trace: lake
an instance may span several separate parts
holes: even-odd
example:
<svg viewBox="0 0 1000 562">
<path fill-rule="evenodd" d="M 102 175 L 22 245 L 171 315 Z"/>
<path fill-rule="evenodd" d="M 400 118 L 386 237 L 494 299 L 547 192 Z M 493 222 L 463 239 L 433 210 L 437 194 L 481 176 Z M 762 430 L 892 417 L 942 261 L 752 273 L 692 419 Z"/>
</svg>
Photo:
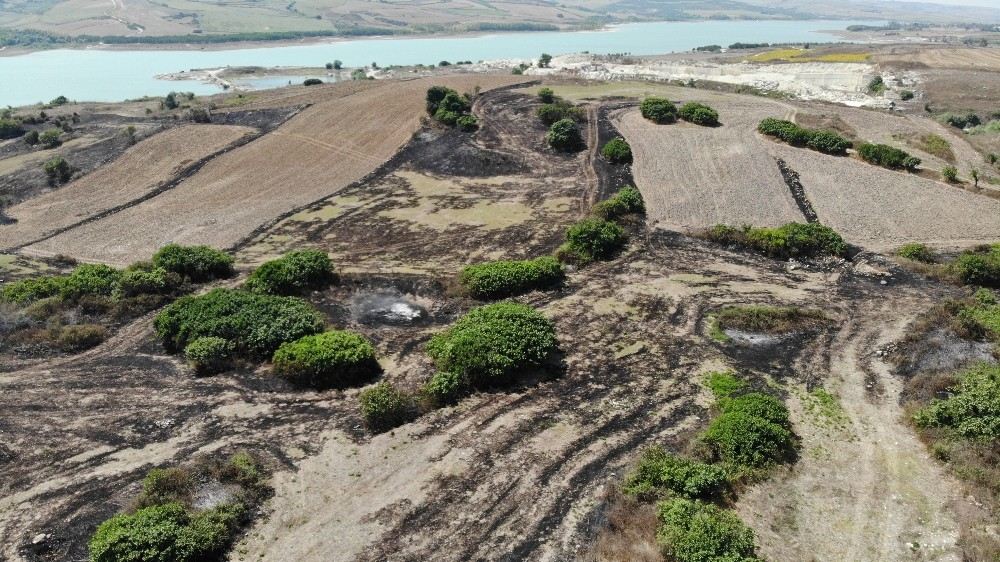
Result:
<svg viewBox="0 0 1000 562">
<path fill-rule="evenodd" d="M 823 31 L 842 30 L 853 24 L 879 25 L 885 22 L 859 21 L 790 21 L 739 20 L 735 21 L 661 22 L 623 24 L 596 31 L 500 33 L 470 36 L 337 40 L 304 44 L 222 50 L 114 50 L 99 48 L 50 50 L 0 58 L 0 105 L 24 105 L 47 101 L 61 95 L 75 101 L 118 101 L 150 95 L 163 95 L 172 90 L 209 94 L 220 91 L 219 86 L 192 81 L 161 81 L 154 76 L 185 70 L 234 66 L 320 66 L 336 59 L 343 61 L 345 67 L 362 66 L 376 62 L 381 66 L 437 63 L 441 61 L 532 58 L 544 52 L 554 55 L 587 51 L 594 53 L 626 53 L 646 55 L 685 51 L 708 44 L 818 42 L 836 41 L 837 37 Z M 276 85 L 284 84 L 287 80 L 275 80 Z"/>
</svg>

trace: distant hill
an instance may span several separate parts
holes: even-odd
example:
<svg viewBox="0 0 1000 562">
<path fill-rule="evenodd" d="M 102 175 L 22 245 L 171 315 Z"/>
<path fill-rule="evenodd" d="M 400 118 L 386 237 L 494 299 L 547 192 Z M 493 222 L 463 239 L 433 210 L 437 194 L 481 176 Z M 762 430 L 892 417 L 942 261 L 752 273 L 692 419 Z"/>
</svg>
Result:
<svg viewBox="0 0 1000 562">
<path fill-rule="evenodd" d="M 654 20 L 743 19 L 880 19 L 906 22 L 955 23 L 1000 23 L 1000 9 L 907 2 L 845 0 L 836 3 L 807 0 L 566 0 L 558 3 L 539 0 L 516 0 L 500 3 L 472 0 L 341 0 L 255 0 L 251 2 L 222 2 L 210 0 L 0 0 L 0 45 L 36 45 L 65 42 L 73 38 L 81 42 L 149 42 L 158 43 L 198 41 L 207 42 L 248 39 L 289 39 L 306 36 L 343 36 L 495 30 L 544 30 L 590 28 L 613 22 Z"/>
</svg>

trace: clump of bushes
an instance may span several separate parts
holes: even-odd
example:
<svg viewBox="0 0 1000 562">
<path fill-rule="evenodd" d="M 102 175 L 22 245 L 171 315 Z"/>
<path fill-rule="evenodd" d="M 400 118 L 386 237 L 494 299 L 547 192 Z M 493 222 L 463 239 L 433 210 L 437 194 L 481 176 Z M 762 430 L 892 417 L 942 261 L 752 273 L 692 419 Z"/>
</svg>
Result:
<svg viewBox="0 0 1000 562">
<path fill-rule="evenodd" d="M 609 198 L 596 204 L 592 210 L 593 215 L 605 220 L 616 220 L 628 215 L 635 214 L 641 215 L 645 213 L 645 206 L 641 194 L 637 188 L 630 186 L 626 186 L 621 188 L 616 194 Z"/>
<path fill-rule="evenodd" d="M 679 498 L 658 504 L 658 515 L 660 526 L 657 532 L 657 540 L 662 546 L 667 557 L 678 562 L 747 562 L 759 560 L 755 556 L 755 536 L 752 530 L 745 526 L 734 513 L 703 502 Z"/>
<path fill-rule="evenodd" d="M 666 98 L 651 96 L 644 99 L 640 105 L 640 112 L 643 117 L 657 123 L 671 123 L 676 121 L 678 112 L 676 106 Z"/>
<path fill-rule="evenodd" d="M 917 170 L 921 162 L 919 158 L 910 155 L 906 152 L 900 149 L 885 144 L 867 143 L 862 143 L 857 148 L 858 155 L 864 160 L 870 163 L 880 166 L 892 169 L 904 169 L 911 172 Z"/>
<path fill-rule="evenodd" d="M 92 348 L 103 342 L 107 336 L 107 329 L 103 326 L 96 324 L 76 324 L 72 325 L 56 327 L 51 329 L 54 336 L 54 341 L 61 350 L 68 352 L 77 352 Z"/>
<path fill-rule="evenodd" d="M 24 134 L 25 130 L 22 126 L 21 122 L 13 119 L 5 118 L 0 118 L 0 140 L 4 140 L 18 137 Z"/>
<path fill-rule="evenodd" d="M 50 129 L 43 132 L 39 135 L 39 143 L 48 149 L 52 149 L 56 148 L 62 144 L 61 137 L 63 132 L 59 129 Z"/>
<path fill-rule="evenodd" d="M 230 341 L 223 338 L 211 336 L 197 338 L 184 348 L 184 356 L 197 374 L 202 376 L 214 374 L 225 371 L 231 366 L 236 346 Z"/>
<path fill-rule="evenodd" d="M 766 418 L 753 414 L 752 410 L 740 408 L 729 410 L 723 404 L 722 414 L 713 419 L 701 438 L 711 449 L 715 458 L 734 467 L 754 469 L 767 467 L 786 460 L 794 450 L 793 436 L 786 424 L 778 424 Z M 787 409 L 784 414 L 787 421 Z M 784 410 L 784 404 L 779 406 Z"/>
<path fill-rule="evenodd" d="M 719 117 L 718 112 L 709 106 L 698 102 L 688 102 L 681 106 L 677 114 L 683 120 L 696 124 L 706 126 L 717 126 L 719 123 Z"/>
<path fill-rule="evenodd" d="M 519 295 L 535 290 L 543 290 L 552 288 L 561 284 L 566 277 L 561 264 L 553 257 L 546 256 L 530 260 L 512 261 L 494 261 L 465 267 L 460 274 L 460 281 L 473 297 L 481 299 L 493 299 Z"/>
<path fill-rule="evenodd" d="M 609 162 L 613 164 L 629 164 L 633 161 L 631 147 L 623 137 L 618 137 L 609 141 L 602 147 L 601 152 L 602 156 Z"/>
<path fill-rule="evenodd" d="M 716 225 L 705 234 L 707 238 L 716 243 L 739 246 L 755 250 L 772 257 L 784 259 L 802 257 L 811 257 L 820 255 L 845 256 L 848 251 L 848 246 L 841 236 L 831 228 L 817 223 L 789 223 L 779 227 L 772 228 L 744 226 L 740 228 L 724 225 Z"/>
<path fill-rule="evenodd" d="M 831 131 L 809 129 L 800 126 L 790 121 L 772 118 L 766 118 L 758 124 L 758 133 L 774 137 L 794 146 L 804 146 L 822 153 L 834 155 L 844 155 L 851 146 L 852 142 Z"/>
<path fill-rule="evenodd" d="M 917 412 L 914 419 L 920 427 L 946 428 L 965 438 L 974 439 L 995 439 L 1000 433 L 1000 366 L 986 363 L 982 363 L 959 373 L 957 385 L 951 389 L 952 394 L 947 399 L 935 399 L 927 406 Z"/>
<path fill-rule="evenodd" d="M 948 165 L 943 167 L 941 172 L 944 179 L 950 183 L 957 183 L 959 180 L 957 167 Z"/>
<path fill-rule="evenodd" d="M 416 413 L 415 405 L 412 397 L 387 382 L 382 382 L 362 391 L 359 395 L 361 413 L 368 427 L 376 431 L 384 431 L 406 423 L 414 418 Z"/>
<path fill-rule="evenodd" d="M 168 244 L 157 251 L 151 259 L 154 266 L 179 275 L 197 283 L 229 277 L 233 274 L 233 258 L 226 253 L 204 245 L 184 246 L 177 244 Z"/>
<path fill-rule="evenodd" d="M 918 243 L 909 243 L 902 246 L 897 250 L 896 254 L 901 257 L 915 261 L 926 263 L 933 263 L 935 260 L 934 252 L 930 248 L 924 244 Z"/>
<path fill-rule="evenodd" d="M 545 137 L 547 144 L 557 151 L 566 152 L 570 152 L 578 150 L 584 146 L 584 142 L 576 122 L 571 119 L 562 119 L 552 124 Z"/>
<path fill-rule="evenodd" d="M 555 93 L 550 87 L 544 87 L 538 90 L 538 96 L 543 103 L 549 104 L 555 102 Z"/>
<path fill-rule="evenodd" d="M 306 86 L 311 86 L 323 84 L 323 80 L 316 78 L 308 78 L 303 81 L 303 85 Z"/>
<path fill-rule="evenodd" d="M 556 347 L 555 331 L 551 322 L 530 306 L 511 302 L 501 302 L 472 309 L 449 328 L 431 338 L 427 345 L 427 352 L 434 360 L 439 370 L 452 373 L 471 385 L 500 385 L 510 383 L 515 375 L 522 371 L 539 366 Z"/>
<path fill-rule="evenodd" d="M 575 261 L 581 263 L 587 263 L 597 260 L 604 260 L 611 257 L 623 247 L 628 240 L 623 228 L 614 222 L 598 218 L 587 218 L 569 227 L 566 232 L 566 241 L 557 251 L 557 257 L 562 261 Z"/>
<path fill-rule="evenodd" d="M 434 407 L 451 403 L 458 399 L 467 389 L 469 383 L 461 373 L 446 371 L 438 371 L 431 378 L 421 389 L 421 393 Z"/>
<path fill-rule="evenodd" d="M 297 298 L 257 294 L 239 290 L 219 288 L 204 294 L 183 297 L 166 307 L 155 319 L 155 328 L 165 347 L 171 351 L 182 350 L 197 339 L 210 336 L 225 339 L 232 342 L 237 352 L 255 358 L 266 358 L 271 356 L 281 344 L 322 331 L 324 324 L 322 315 L 305 301 Z"/>
<path fill-rule="evenodd" d="M 56 185 L 64 183 L 70 180 L 74 171 L 71 165 L 61 156 L 57 156 L 45 162 L 42 167 L 48 179 L 50 185 Z"/>
<path fill-rule="evenodd" d="M 117 294 L 126 297 L 133 297 L 146 294 L 154 294 L 163 295 L 172 293 L 182 284 L 183 280 L 178 274 L 170 272 L 160 267 L 146 267 L 141 265 L 127 267 L 121 274 L 118 281 Z"/>
<path fill-rule="evenodd" d="M 585 120 L 585 113 L 583 109 L 575 106 L 568 101 L 556 99 L 552 102 L 544 104 L 536 110 L 536 114 L 541 121 L 546 125 L 550 126 L 558 121 L 569 119 L 576 122 L 581 122 Z"/>
<path fill-rule="evenodd" d="M 272 360 L 275 372 L 296 384 L 318 388 L 336 388 L 348 386 L 369 379 L 381 370 L 377 362 L 374 347 L 366 338 L 354 332 L 335 330 L 313 335 L 306 335 L 297 340 L 282 343 L 275 352 Z"/>
<path fill-rule="evenodd" d="M 460 118 L 471 113 L 471 100 L 468 95 L 460 94 L 454 90 L 443 86 L 433 86 L 427 90 L 426 99 L 426 110 L 436 121 L 449 126 L 456 126 Z"/>
<path fill-rule="evenodd" d="M 323 288 L 335 280 L 332 262 L 326 253 L 318 250 L 296 250 L 287 253 L 280 258 L 266 262 L 256 269 L 246 281 L 245 288 L 251 292 L 276 295 L 292 295 L 301 294 L 309 290 Z"/>
<path fill-rule="evenodd" d="M 470 114 L 471 115 L 461 115 L 456 121 L 456 125 L 462 132 L 473 132 L 479 128 L 478 121 L 476 117 Z"/>
<path fill-rule="evenodd" d="M 989 287 L 1000 286 L 1000 244 L 994 245 L 963 252 L 948 267 L 962 283 Z"/>
<path fill-rule="evenodd" d="M 623 491 L 629 495 L 652 498 L 673 495 L 693 499 L 710 499 L 723 493 L 729 484 L 726 472 L 721 466 L 704 463 L 672 454 L 657 445 L 644 452 L 637 466 L 624 482 Z"/>
</svg>

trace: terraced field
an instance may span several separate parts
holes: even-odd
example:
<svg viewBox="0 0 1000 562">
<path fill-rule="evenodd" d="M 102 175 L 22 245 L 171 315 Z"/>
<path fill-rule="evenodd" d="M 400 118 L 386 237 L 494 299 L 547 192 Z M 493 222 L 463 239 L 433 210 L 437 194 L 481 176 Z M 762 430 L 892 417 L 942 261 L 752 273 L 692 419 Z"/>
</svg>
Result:
<svg viewBox="0 0 1000 562">
<path fill-rule="evenodd" d="M 197 174 L 157 197 L 26 248 L 25 252 L 36 255 L 68 254 L 80 259 L 122 264 L 141 259 L 168 242 L 208 244 L 218 247 L 231 247 L 264 225 L 297 208 L 334 193 L 365 176 L 390 158 L 416 131 L 424 111 L 423 95 L 431 84 L 443 84 L 465 92 L 479 86 L 484 90 L 524 80 L 515 76 L 459 75 L 440 78 L 380 83 L 373 91 L 330 90 L 340 96 L 311 106 L 273 132 L 207 163 Z"/>
<path fill-rule="evenodd" d="M 138 143 L 113 162 L 65 186 L 6 209 L 6 214 L 16 222 L 0 227 L 0 248 L 19 247 L 63 230 L 141 198 L 150 196 L 189 166 L 222 150 L 257 130 L 248 127 L 215 125 L 187 125 L 170 129 Z"/>
</svg>

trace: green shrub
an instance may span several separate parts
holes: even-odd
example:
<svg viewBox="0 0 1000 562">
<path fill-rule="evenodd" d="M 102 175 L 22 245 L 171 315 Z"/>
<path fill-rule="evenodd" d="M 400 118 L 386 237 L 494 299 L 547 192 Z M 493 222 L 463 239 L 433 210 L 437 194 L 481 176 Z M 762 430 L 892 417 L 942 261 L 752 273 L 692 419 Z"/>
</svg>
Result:
<svg viewBox="0 0 1000 562">
<path fill-rule="evenodd" d="M 446 330 L 432 337 L 427 346 L 428 353 L 434 360 L 439 370 L 451 372 L 462 376 L 472 384 L 506 384 L 519 372 L 539 365 L 556 347 L 554 328 L 551 322 L 530 306 L 511 302 L 502 302 L 474 308 Z"/>
<path fill-rule="evenodd" d="M 455 126 L 462 114 L 447 110 L 442 106 L 434 115 L 435 120 L 448 126 Z"/>
<path fill-rule="evenodd" d="M 251 292 L 278 295 L 292 295 L 304 293 L 308 290 L 323 288 L 335 280 L 332 263 L 327 254 L 319 250 L 296 250 L 287 253 L 280 258 L 266 262 L 256 269 L 246 281 L 245 288 Z"/>
<path fill-rule="evenodd" d="M 1 118 L 0 121 L 0 140 L 15 138 L 23 135 L 25 131 L 20 122 L 12 119 Z"/>
<path fill-rule="evenodd" d="M 953 166 L 948 165 L 943 167 L 941 173 L 945 180 L 951 183 L 956 183 L 959 181 L 958 172 L 957 168 Z"/>
<path fill-rule="evenodd" d="M 26 133 L 24 137 L 24 142 L 30 146 L 36 146 L 40 141 L 40 137 L 38 131 L 31 130 Z"/>
<path fill-rule="evenodd" d="M 760 418 L 786 429 L 790 428 L 789 411 L 782 401 L 772 395 L 754 392 L 734 397 L 723 398 L 719 402 L 719 406 L 722 413 L 739 413 Z"/>
<path fill-rule="evenodd" d="M 880 95 L 886 90 L 886 86 L 881 76 L 876 76 L 868 83 L 867 88 L 868 93 L 874 95 Z"/>
<path fill-rule="evenodd" d="M 384 431 L 406 423 L 415 417 L 415 408 L 412 398 L 389 383 L 384 381 L 362 391 L 359 395 L 360 409 L 367 425 L 375 431 Z"/>
<path fill-rule="evenodd" d="M 273 361 L 275 372 L 296 384 L 320 388 L 344 387 L 369 379 L 380 371 L 372 344 L 361 335 L 347 331 L 334 330 L 314 335 L 307 335 L 295 341 L 283 343 L 274 354 Z"/>
<path fill-rule="evenodd" d="M 42 276 L 35 278 L 29 278 L 4 284 L 0 292 L 0 300 L 19 305 L 25 305 L 35 301 L 59 295 L 62 291 L 66 277 L 52 276 Z"/>
<path fill-rule="evenodd" d="M 323 84 L 323 80 L 316 78 L 308 78 L 303 81 L 303 85 L 306 86 L 310 86 Z"/>
<path fill-rule="evenodd" d="M 136 269 L 127 269 L 121 273 L 118 283 L 118 294 L 128 297 L 146 294 L 168 294 L 174 291 L 181 283 L 180 276 L 158 267 L 150 270 Z"/>
<path fill-rule="evenodd" d="M 453 372 L 443 371 L 438 371 L 431 378 L 421 389 L 422 394 L 434 404 L 438 406 L 454 402 L 465 392 L 468 386 L 468 382 L 462 374 Z"/>
<path fill-rule="evenodd" d="M 455 91 L 444 86 L 432 86 L 427 90 L 426 97 L 426 108 L 429 115 L 435 115 L 443 99 L 450 93 L 457 94 Z"/>
<path fill-rule="evenodd" d="M 563 100 L 559 100 L 552 103 L 545 104 L 539 107 L 536 111 L 537 116 L 545 125 L 549 126 L 561 120 L 568 119 L 578 122 L 582 122 L 585 118 L 585 114 L 583 109 L 572 105 L 572 104 Z"/>
<path fill-rule="evenodd" d="M 900 92 L 900 99 L 903 101 L 907 101 L 912 100 L 915 96 L 914 92 L 910 90 L 903 90 L 901 91 Z"/>
<path fill-rule="evenodd" d="M 643 117 L 657 123 L 670 123 L 675 121 L 677 116 L 677 107 L 670 101 L 661 97 L 650 96 L 644 99 L 640 105 L 640 112 Z"/>
<path fill-rule="evenodd" d="M 786 428 L 762 418 L 739 411 L 725 412 L 713 419 L 701 438 L 708 444 L 717 458 L 724 462 L 743 467 L 756 468 L 766 467 L 785 460 L 793 449 L 792 433 Z"/>
<path fill-rule="evenodd" d="M 598 217 L 605 220 L 613 221 L 630 214 L 645 214 L 645 208 L 644 201 L 639 190 L 634 187 L 627 186 L 621 188 L 617 193 L 608 199 L 597 203 L 592 210 L 593 214 Z"/>
<path fill-rule="evenodd" d="M 195 488 L 195 484 L 189 471 L 176 467 L 168 468 L 154 468 L 149 471 L 143 481 L 143 491 L 135 504 L 141 508 L 157 505 L 161 505 L 173 503 L 184 505 L 188 505 Z"/>
<path fill-rule="evenodd" d="M 197 562 L 219 553 L 231 539 L 233 531 L 238 521 L 238 511 L 227 505 L 228 509 L 215 509 L 193 515 L 177 502 L 143 508 L 133 514 L 123 514 L 115 516 L 101 524 L 89 542 L 90 562 L 120 562 L 124 561 L 149 562 Z"/>
<path fill-rule="evenodd" d="M 862 143 L 857 148 L 858 155 L 864 160 L 870 163 L 880 166 L 892 169 L 905 169 L 908 171 L 915 171 L 921 163 L 920 159 L 912 156 L 902 150 L 885 144 L 867 143 Z"/>
<path fill-rule="evenodd" d="M 64 351 L 71 352 L 77 352 L 92 348 L 103 342 L 107 336 L 107 329 L 103 326 L 96 324 L 76 324 L 59 328 L 55 340 L 56 345 Z"/>
<path fill-rule="evenodd" d="M 835 155 L 842 155 L 846 154 L 848 149 L 852 147 L 853 143 L 837 134 L 830 131 L 819 130 L 812 133 L 806 144 L 808 147 L 819 152 Z"/>
<path fill-rule="evenodd" d="M 476 117 L 472 115 L 463 115 L 457 118 L 456 124 L 460 130 L 466 132 L 470 132 L 474 131 L 478 129 L 478 121 Z"/>
<path fill-rule="evenodd" d="M 455 90 L 440 86 L 434 86 L 427 91 L 426 104 L 428 112 L 438 121 L 449 126 L 455 126 L 461 117 L 469 113 L 471 109 L 471 100 L 466 96 L 460 95 Z"/>
<path fill-rule="evenodd" d="M 762 134 L 775 137 L 793 146 L 804 146 L 823 153 L 834 155 L 844 155 L 852 145 L 850 141 L 833 132 L 829 131 L 808 129 L 800 126 L 790 121 L 772 118 L 766 118 L 758 124 L 758 131 Z"/>
<path fill-rule="evenodd" d="M 553 103 L 555 99 L 555 95 L 553 89 L 546 87 L 542 87 L 538 92 L 538 96 L 544 104 L 549 104 Z"/>
<path fill-rule="evenodd" d="M 111 296 L 115 293 L 122 275 L 121 271 L 103 264 L 84 264 L 77 267 L 63 280 L 60 295 L 67 300 L 75 300 L 87 295 Z"/>
<path fill-rule="evenodd" d="M 949 265 L 949 269 L 957 276 L 962 283 L 989 287 L 1000 286 L 1000 248 L 992 247 L 987 252 L 963 252 Z"/>
<path fill-rule="evenodd" d="M 719 116 L 717 111 L 707 105 L 695 102 L 688 102 L 682 106 L 678 111 L 678 116 L 682 119 L 695 124 L 706 126 L 717 126 L 719 123 L 718 118 Z"/>
<path fill-rule="evenodd" d="M 618 137 L 611 140 L 604 145 L 601 150 L 602 156 L 609 162 L 613 164 L 628 164 L 632 162 L 632 153 L 629 145 L 622 137 Z"/>
<path fill-rule="evenodd" d="M 50 129 L 41 133 L 39 137 L 39 141 L 45 148 L 52 149 L 62 145 L 61 139 L 62 131 L 59 129 Z"/>
<path fill-rule="evenodd" d="M 952 395 L 945 399 L 936 399 L 929 405 L 918 412 L 914 417 L 917 424 L 924 427 L 939 427 L 950 428 L 963 437 L 974 439 L 995 440 L 1000 433 L 1000 367 L 994 364 L 982 363 L 966 370 L 958 376 L 958 384 L 952 391 Z"/>
<path fill-rule="evenodd" d="M 194 282 L 203 282 L 218 278 L 226 278 L 233 274 L 233 258 L 226 253 L 204 245 L 194 246 L 183 246 L 176 244 L 168 244 L 157 251 L 153 256 L 152 261 L 155 266 L 188 278 Z"/>
<path fill-rule="evenodd" d="M 225 371 L 230 368 L 236 346 L 231 342 L 220 337 L 208 336 L 195 339 L 183 349 L 185 357 L 198 375 L 210 375 Z"/>
<path fill-rule="evenodd" d="M 624 246 L 627 241 L 627 237 L 621 226 L 613 222 L 598 218 L 588 218 L 574 224 L 566 231 L 566 242 L 560 250 L 563 254 L 583 263 L 592 261 L 609 259 Z"/>
<path fill-rule="evenodd" d="M 480 299 L 497 299 L 522 294 L 535 290 L 544 290 L 559 286 L 563 282 L 565 275 L 561 264 L 554 258 L 546 256 L 531 260 L 513 261 L 497 261 L 467 266 L 461 272 L 460 281 L 473 297 Z"/>
<path fill-rule="evenodd" d="M 168 306 L 156 317 L 155 325 L 158 336 L 169 351 L 181 350 L 198 338 L 210 336 L 219 337 L 233 342 L 237 352 L 256 358 L 270 357 L 280 345 L 322 331 L 324 324 L 323 317 L 305 301 L 297 298 L 255 294 L 238 290 L 219 288 L 204 294 L 182 297 Z"/>
<path fill-rule="evenodd" d="M 584 142 L 576 122 L 571 119 L 562 119 L 552 124 L 546 136 L 546 142 L 553 148 L 558 151 L 569 152 L 578 150 L 584 146 Z"/>
<path fill-rule="evenodd" d="M 625 479 L 623 490 L 626 494 L 643 497 L 664 497 L 670 494 L 693 499 L 697 498 L 708 499 L 718 496 L 725 490 L 728 484 L 726 471 L 720 466 L 707 464 L 670 454 L 658 445 L 645 451 L 634 471 Z"/>
<path fill-rule="evenodd" d="M 896 252 L 898 256 L 915 261 L 926 263 L 933 263 L 935 260 L 935 256 L 932 250 L 924 244 L 918 243 L 909 243 L 900 247 Z"/>
<path fill-rule="evenodd" d="M 708 239 L 721 244 L 731 244 L 752 249 L 776 258 L 786 259 L 794 257 L 810 257 L 821 255 L 845 256 L 849 248 L 840 235 L 830 228 L 817 223 L 789 223 L 775 228 L 759 228 L 747 226 L 740 228 L 723 225 L 716 225 L 705 234 Z"/>
<path fill-rule="evenodd" d="M 710 504 L 684 499 L 675 499 L 657 504 L 660 525 L 657 532 L 657 539 L 669 559 L 679 562 L 747 562 L 759 560 L 755 557 L 755 536 L 752 530 L 746 527 L 735 514 Z"/>
<path fill-rule="evenodd" d="M 73 173 L 73 169 L 67 161 L 62 156 L 57 156 L 45 162 L 42 166 L 50 184 L 53 185 L 64 183 L 70 180 Z"/>
</svg>

